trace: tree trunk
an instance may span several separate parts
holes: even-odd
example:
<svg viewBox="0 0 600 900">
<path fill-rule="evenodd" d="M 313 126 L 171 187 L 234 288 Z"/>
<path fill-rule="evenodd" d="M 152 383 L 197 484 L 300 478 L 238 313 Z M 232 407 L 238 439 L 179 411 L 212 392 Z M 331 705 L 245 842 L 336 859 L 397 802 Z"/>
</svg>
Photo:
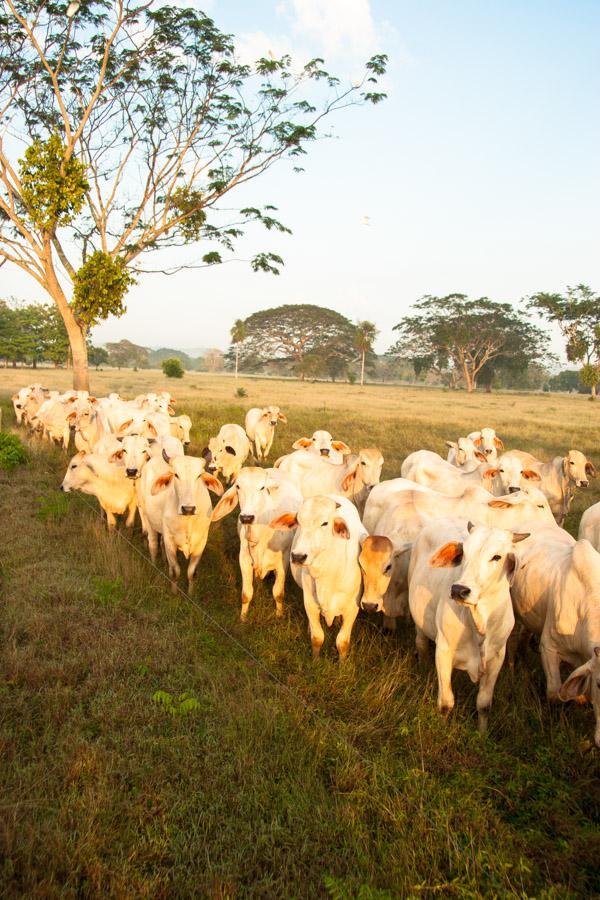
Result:
<svg viewBox="0 0 600 900">
<path fill-rule="evenodd" d="M 591 387 L 591 396 L 592 400 L 595 400 L 597 395 L 597 386 L 598 385 L 594 384 Z"/>
<path fill-rule="evenodd" d="M 44 268 L 46 279 L 46 289 L 56 304 L 63 320 L 69 341 L 71 353 L 73 372 L 73 390 L 89 390 L 89 377 L 86 335 L 85 329 L 77 320 L 55 272 L 52 255 L 51 236 L 47 232 L 44 236 Z"/>
<path fill-rule="evenodd" d="M 364 384 L 364 380 L 365 358 L 365 353 L 363 350 L 362 354 L 361 363 L 361 386 L 365 385 Z"/>
<path fill-rule="evenodd" d="M 238 377 L 238 372 L 239 354 L 239 350 L 237 346 L 236 345 L 235 352 L 235 378 L 237 381 Z"/>
</svg>

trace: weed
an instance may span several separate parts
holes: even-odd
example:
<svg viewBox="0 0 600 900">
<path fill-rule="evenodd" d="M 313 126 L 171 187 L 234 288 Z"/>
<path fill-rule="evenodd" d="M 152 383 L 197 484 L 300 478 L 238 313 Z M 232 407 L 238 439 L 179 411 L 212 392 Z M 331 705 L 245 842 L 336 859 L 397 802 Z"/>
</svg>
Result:
<svg viewBox="0 0 600 900">
<path fill-rule="evenodd" d="M 66 493 L 54 490 L 51 490 L 36 498 L 38 506 L 35 514 L 37 519 L 42 522 L 55 521 L 60 521 L 66 516 L 70 508 L 70 499 Z"/>
<path fill-rule="evenodd" d="M 184 692 L 175 696 L 166 691 L 158 690 L 152 696 L 152 700 L 159 705 L 168 713 L 174 717 L 184 717 L 199 709 L 200 705 L 198 701 L 193 695 L 188 692 Z"/>
<path fill-rule="evenodd" d="M 95 590 L 95 599 L 101 605 L 114 608 L 119 607 L 125 596 L 125 588 L 121 578 L 111 579 L 97 577 L 93 579 L 93 583 Z"/>
<path fill-rule="evenodd" d="M 22 442 L 16 435 L 6 432 L 0 432 L 0 468 L 11 471 L 19 465 L 26 463 L 28 460 L 28 454 L 26 449 Z"/>
<path fill-rule="evenodd" d="M 239 398 L 245 398 L 249 395 L 248 394 L 247 390 L 243 387 L 238 387 L 235 392 L 235 396 Z"/>
</svg>

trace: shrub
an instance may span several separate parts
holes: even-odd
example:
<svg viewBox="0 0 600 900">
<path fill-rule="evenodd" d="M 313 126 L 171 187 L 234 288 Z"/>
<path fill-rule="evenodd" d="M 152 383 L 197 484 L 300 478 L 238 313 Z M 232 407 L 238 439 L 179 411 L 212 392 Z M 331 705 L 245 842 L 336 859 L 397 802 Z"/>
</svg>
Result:
<svg viewBox="0 0 600 900">
<path fill-rule="evenodd" d="M 12 470 L 18 465 L 25 463 L 28 458 L 26 449 L 18 437 L 10 433 L 0 432 L 0 468 L 8 470 Z"/>
<path fill-rule="evenodd" d="M 239 398 L 245 398 L 249 395 L 248 394 L 246 389 L 242 387 L 238 387 L 235 393 L 235 396 Z"/>
<path fill-rule="evenodd" d="M 357 375 L 353 372 L 348 372 L 347 380 L 351 385 L 355 384 L 357 380 Z"/>
<path fill-rule="evenodd" d="M 174 378 L 182 378 L 184 375 L 184 370 L 179 358 L 169 358 L 162 361 L 162 371 L 167 377 Z"/>
<path fill-rule="evenodd" d="M 35 514 L 36 518 L 40 521 L 46 522 L 50 520 L 61 520 L 66 516 L 70 508 L 70 500 L 69 495 L 59 491 L 53 490 L 37 498 L 38 508 Z"/>
</svg>

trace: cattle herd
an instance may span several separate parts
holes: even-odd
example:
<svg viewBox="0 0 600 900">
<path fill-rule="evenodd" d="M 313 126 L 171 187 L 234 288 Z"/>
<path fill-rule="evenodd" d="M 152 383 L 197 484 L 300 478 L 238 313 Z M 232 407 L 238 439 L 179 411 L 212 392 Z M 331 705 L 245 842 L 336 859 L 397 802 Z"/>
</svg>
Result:
<svg viewBox="0 0 600 900">
<path fill-rule="evenodd" d="M 339 621 L 336 645 L 342 661 L 348 653 L 353 625 L 361 607 L 367 613 L 383 612 L 385 627 L 394 628 L 398 618 L 414 621 L 418 656 L 424 662 L 434 642 L 440 712 L 453 708 L 452 669 L 463 669 L 478 686 L 477 705 L 480 730 L 485 730 L 497 678 L 507 651 L 511 664 L 520 641 L 538 635 L 549 700 L 587 699 L 594 705 L 596 745 L 600 746 L 600 502 L 585 510 L 576 541 L 562 526 L 577 488 L 585 488 L 597 471 L 578 449 L 546 463 L 521 450 L 507 450 L 492 428 L 484 428 L 450 443 L 447 460 L 427 449 L 411 453 L 401 466 L 401 477 L 380 481 L 384 458 L 377 448 L 356 451 L 324 430 L 296 440 L 291 451 L 268 467 L 244 464 L 251 455 L 260 463 L 269 456 L 277 423 L 288 421 L 277 406 L 248 410 L 244 426 L 225 423 L 198 458 L 185 454 L 192 423 L 188 415 L 174 415 L 174 401 L 168 392 L 144 394 L 126 402 L 116 394 L 97 399 L 84 391 L 60 393 L 34 383 L 12 397 L 18 423 L 47 440 L 77 447 L 61 486 L 64 491 L 77 490 L 97 497 L 110 529 L 121 514 L 132 527 L 137 511 L 154 562 L 161 543 L 175 590 L 180 573 L 179 553 L 187 560 L 188 588 L 192 583 L 212 525 L 238 508 L 239 560 L 242 580 L 241 619 L 247 618 L 256 579 L 274 573 L 273 596 L 278 617 L 282 615 L 287 569 L 302 590 L 314 657 L 318 657 L 324 638 L 322 619 L 330 626 Z M 565 681 L 561 681 L 561 660 L 574 669 Z M 220 497 L 213 509 L 209 491 Z"/>
</svg>

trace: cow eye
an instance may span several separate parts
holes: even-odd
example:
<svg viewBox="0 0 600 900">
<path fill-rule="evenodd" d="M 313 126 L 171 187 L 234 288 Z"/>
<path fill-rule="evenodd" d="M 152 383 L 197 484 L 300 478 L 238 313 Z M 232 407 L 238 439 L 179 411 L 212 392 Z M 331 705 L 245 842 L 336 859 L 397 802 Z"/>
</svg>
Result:
<svg viewBox="0 0 600 900">
<path fill-rule="evenodd" d="M 387 565 L 384 570 L 384 574 L 388 574 L 391 570 L 392 569 L 392 565 L 391 563 Z"/>
<path fill-rule="evenodd" d="M 326 522 L 323 522 L 321 527 L 326 527 L 328 524 L 327 520 Z"/>
<path fill-rule="evenodd" d="M 365 460 L 364 462 L 363 460 L 361 463 L 362 466 L 365 466 L 366 464 Z"/>
<path fill-rule="evenodd" d="M 545 508 L 543 504 L 538 504 L 537 507 L 541 509 L 544 509 Z"/>
<path fill-rule="evenodd" d="M 177 479 L 179 479 L 179 475 L 176 473 L 174 473 L 174 477 Z"/>
<path fill-rule="evenodd" d="M 570 465 L 572 466 L 574 465 L 574 461 L 570 461 Z"/>
<path fill-rule="evenodd" d="M 77 468 L 77 464 L 73 464 L 71 467 L 71 469 L 73 469 Z"/>
<path fill-rule="evenodd" d="M 501 559 L 501 555 L 497 554 L 496 554 L 493 556 L 491 561 L 498 561 Z"/>
<path fill-rule="evenodd" d="M 499 470 L 501 474 L 504 474 L 504 470 L 502 469 Z"/>
</svg>

